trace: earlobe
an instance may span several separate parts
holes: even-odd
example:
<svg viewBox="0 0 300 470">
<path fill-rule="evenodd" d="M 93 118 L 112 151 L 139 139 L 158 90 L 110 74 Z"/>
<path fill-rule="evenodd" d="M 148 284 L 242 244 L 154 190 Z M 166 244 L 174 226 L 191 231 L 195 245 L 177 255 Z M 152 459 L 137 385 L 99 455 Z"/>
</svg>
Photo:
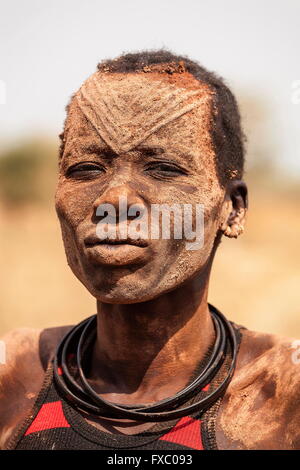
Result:
<svg viewBox="0 0 300 470">
<path fill-rule="evenodd" d="M 227 213 L 222 223 L 220 228 L 224 235 L 230 238 L 236 238 L 244 232 L 244 227 L 248 203 L 247 190 L 246 184 L 242 181 L 236 181 L 228 188 L 227 195 L 227 200 L 225 204 L 225 212 Z"/>
<path fill-rule="evenodd" d="M 227 226 L 223 233 L 224 233 L 224 235 L 230 238 L 236 238 L 244 232 L 244 226 L 239 224 L 234 224 L 231 226 Z"/>
</svg>

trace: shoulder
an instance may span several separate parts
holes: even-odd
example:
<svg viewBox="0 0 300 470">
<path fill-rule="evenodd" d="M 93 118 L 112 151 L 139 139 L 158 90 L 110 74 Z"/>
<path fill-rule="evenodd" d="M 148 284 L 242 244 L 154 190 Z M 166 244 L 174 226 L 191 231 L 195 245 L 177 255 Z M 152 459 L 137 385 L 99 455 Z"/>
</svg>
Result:
<svg viewBox="0 0 300 470">
<path fill-rule="evenodd" d="M 18 372 L 19 380 L 27 375 L 32 376 L 37 371 L 42 371 L 46 369 L 48 361 L 50 360 L 58 344 L 62 338 L 72 326 L 62 326 L 58 327 L 44 329 L 22 328 L 11 330 L 0 339 L 1 351 L 0 377 L 4 378 L 10 373 Z"/>
<path fill-rule="evenodd" d="M 0 432 L 0 449 L 10 436 L 13 431 L 24 419 L 33 405 L 36 398 L 42 386 L 48 361 L 52 356 L 59 342 L 70 327 L 68 326 L 40 330 L 42 329 L 23 328 L 12 330 L 2 337 L 0 345 L 1 349 L 0 378 L 0 413 L 1 417 Z"/>
<path fill-rule="evenodd" d="M 1 338 L 1 353 L 2 358 L 0 368 L 0 380 L 1 402 L 6 391 L 12 388 L 14 383 L 21 385 L 24 381 L 25 376 L 30 375 L 41 369 L 38 353 L 39 349 L 39 341 L 41 330 L 28 328 L 20 328 L 9 332 Z"/>
<path fill-rule="evenodd" d="M 299 430 L 300 414 L 300 341 L 290 338 L 286 338 L 275 335 L 243 330 L 236 371 L 224 398 L 220 422 L 227 436 L 238 443 L 244 448 L 261 449 L 300 449 L 300 434 Z"/>
<path fill-rule="evenodd" d="M 294 385 L 297 381 L 300 385 L 300 340 L 293 338 L 288 338 L 277 335 L 268 334 L 246 330 L 242 330 L 242 338 L 238 357 L 236 381 L 236 385 L 245 380 L 249 380 L 251 376 L 273 379 L 279 391 L 281 385 L 285 380 L 294 378 L 292 381 Z M 291 389 L 290 392 L 295 391 L 295 389 Z"/>
</svg>

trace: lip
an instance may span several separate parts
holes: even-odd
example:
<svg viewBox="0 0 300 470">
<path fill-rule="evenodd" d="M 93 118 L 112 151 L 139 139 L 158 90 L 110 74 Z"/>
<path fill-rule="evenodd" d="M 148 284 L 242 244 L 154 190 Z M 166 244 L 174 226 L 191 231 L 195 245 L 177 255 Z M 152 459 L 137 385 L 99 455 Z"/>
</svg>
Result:
<svg viewBox="0 0 300 470">
<path fill-rule="evenodd" d="M 84 242 L 85 244 L 87 255 L 91 262 L 96 265 L 126 266 L 127 265 L 142 264 L 146 262 L 149 256 L 149 250 L 147 250 L 148 242 L 140 239 L 134 240 L 130 238 L 122 239 L 106 239 L 102 240 L 93 235 L 94 236 L 87 237 Z"/>
<path fill-rule="evenodd" d="M 126 245 L 130 245 L 139 247 L 144 248 L 148 246 L 148 242 L 146 240 L 142 239 L 133 239 L 129 237 L 125 239 L 121 238 L 109 238 L 101 240 L 101 239 L 94 235 L 87 237 L 84 242 L 86 247 L 90 247 L 102 245 L 119 246 Z"/>
</svg>

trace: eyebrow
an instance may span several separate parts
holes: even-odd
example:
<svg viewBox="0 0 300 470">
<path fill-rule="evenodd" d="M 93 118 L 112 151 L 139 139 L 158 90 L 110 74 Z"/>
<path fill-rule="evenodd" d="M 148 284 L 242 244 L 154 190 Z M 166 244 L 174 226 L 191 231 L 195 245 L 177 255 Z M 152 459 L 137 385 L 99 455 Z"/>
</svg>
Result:
<svg viewBox="0 0 300 470">
<path fill-rule="evenodd" d="M 89 144 L 85 144 L 81 146 L 81 152 L 88 154 L 95 154 L 102 157 L 102 158 L 109 159 L 115 158 L 119 155 L 110 148 L 111 147 L 106 146 L 102 146 L 96 143 L 91 143 Z M 153 147 L 140 145 L 133 149 L 131 149 L 142 153 L 146 157 L 152 157 L 162 155 L 166 153 L 164 148 L 159 147 Z"/>
<path fill-rule="evenodd" d="M 109 146 L 96 143 L 85 143 L 80 146 L 81 153 L 91 154 L 95 154 L 105 159 L 110 160 L 114 158 L 118 157 L 118 154 L 112 150 Z M 150 146 L 141 144 L 134 149 L 142 153 L 144 157 L 149 158 L 166 156 L 170 157 L 170 152 L 166 149 L 162 147 L 156 146 Z M 179 151 L 178 154 L 185 159 L 186 162 L 194 164 L 195 155 L 194 157 L 192 153 L 182 151 Z M 173 153 L 172 151 L 173 156 L 175 156 Z"/>
<path fill-rule="evenodd" d="M 86 153 L 106 154 L 110 156 L 117 156 L 117 155 L 110 147 L 106 146 L 100 146 L 99 144 L 93 143 L 91 144 L 86 144 L 82 146 L 82 151 Z M 166 152 L 165 151 L 164 149 L 160 147 L 153 147 L 140 145 L 134 149 L 143 153 L 146 155 L 160 155 Z"/>
<path fill-rule="evenodd" d="M 159 147 L 153 147 L 140 145 L 135 149 L 141 152 L 146 156 L 161 155 L 165 153 L 165 151 L 163 148 Z"/>
<path fill-rule="evenodd" d="M 161 147 L 156 147 L 144 146 L 142 145 L 136 148 L 140 151 L 146 156 L 150 156 L 148 157 L 155 156 L 161 156 L 166 155 L 170 156 L 170 152 L 165 149 Z M 182 151 L 178 151 L 178 155 L 184 157 L 185 161 L 192 163 L 194 163 L 195 156 L 191 153 L 186 152 Z"/>
<path fill-rule="evenodd" d="M 90 154 L 97 154 L 102 156 L 108 158 L 116 157 L 117 155 L 110 147 L 106 146 L 99 146 L 101 145 L 94 143 L 90 143 L 92 144 L 86 144 L 81 147 L 82 152 Z"/>
</svg>

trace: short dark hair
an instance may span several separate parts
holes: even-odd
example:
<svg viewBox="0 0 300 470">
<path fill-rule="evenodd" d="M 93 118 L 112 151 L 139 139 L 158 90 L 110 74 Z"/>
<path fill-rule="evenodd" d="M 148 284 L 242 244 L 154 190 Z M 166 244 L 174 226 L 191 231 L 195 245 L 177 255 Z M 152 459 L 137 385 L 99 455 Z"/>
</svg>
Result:
<svg viewBox="0 0 300 470">
<path fill-rule="evenodd" d="M 241 125 L 240 112 L 235 97 L 225 83 L 223 79 L 213 72 L 209 71 L 199 64 L 185 56 L 176 55 L 165 49 L 153 51 L 142 51 L 134 53 L 126 53 L 114 59 L 102 61 L 98 65 L 98 70 L 113 73 L 123 73 L 136 72 L 157 64 L 166 64 L 164 71 L 169 74 L 175 72 L 176 65 L 183 68 L 201 82 L 207 84 L 214 93 L 213 98 L 213 104 L 215 112 L 213 114 L 212 137 L 216 155 L 216 167 L 220 183 L 225 187 L 230 179 L 239 179 L 243 177 L 245 158 L 245 146 L 244 148 L 245 137 Z M 169 68 L 168 64 L 173 64 Z M 61 154 L 63 149 L 61 145 Z"/>
</svg>

